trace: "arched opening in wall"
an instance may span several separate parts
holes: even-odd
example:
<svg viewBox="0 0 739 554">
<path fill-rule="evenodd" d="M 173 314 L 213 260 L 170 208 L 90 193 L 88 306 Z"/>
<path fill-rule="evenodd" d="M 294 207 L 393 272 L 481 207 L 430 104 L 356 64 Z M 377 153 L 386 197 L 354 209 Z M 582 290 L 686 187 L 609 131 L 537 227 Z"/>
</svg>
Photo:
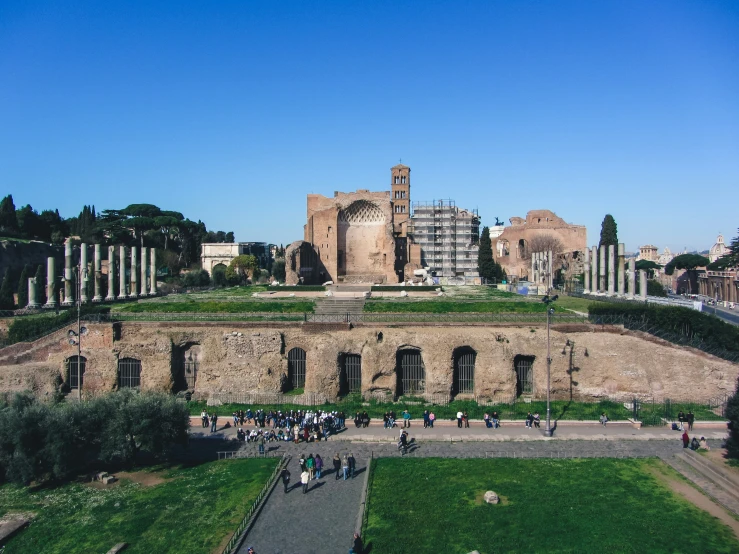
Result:
<svg viewBox="0 0 739 554">
<path fill-rule="evenodd" d="M 66 375 L 65 378 L 69 389 L 74 390 L 78 389 L 83 385 L 87 359 L 83 356 L 79 356 L 75 355 L 70 357 L 65 360 L 65 371 Z"/>
<path fill-rule="evenodd" d="M 141 361 L 134 358 L 121 358 L 118 362 L 118 388 L 139 388 L 141 383 Z"/>
<path fill-rule="evenodd" d="M 287 392 L 291 390 L 302 389 L 305 387 L 306 372 L 306 352 L 301 348 L 297 347 L 291 349 L 288 353 L 288 374 L 286 382 L 284 383 L 283 392 Z"/>
<path fill-rule="evenodd" d="M 514 357 L 514 369 L 516 377 L 516 396 L 527 395 L 533 394 L 533 365 L 535 358 L 534 356 L 518 355 Z"/>
<path fill-rule="evenodd" d="M 420 349 L 402 349 L 397 352 L 396 356 L 397 396 L 420 394 L 425 393 L 425 370 Z"/>
<path fill-rule="evenodd" d="M 520 259 L 526 259 L 528 256 L 528 245 L 525 239 L 519 239 L 517 247 L 517 257 Z"/>
<path fill-rule="evenodd" d="M 173 345 L 172 350 L 172 362 L 171 360 L 173 392 L 194 391 L 200 366 L 201 356 L 201 346 L 196 343 L 186 343 L 183 345 Z"/>
<path fill-rule="evenodd" d="M 212 269 L 212 272 L 221 271 L 225 272 L 227 268 L 227 266 L 223 263 L 217 263 L 219 264 L 215 264 Z"/>
<path fill-rule="evenodd" d="M 497 249 L 499 257 L 508 256 L 510 253 L 510 248 L 509 241 L 505 239 L 497 241 Z"/>
<path fill-rule="evenodd" d="M 452 395 L 465 394 L 470 394 L 474 393 L 474 377 L 476 354 L 475 350 L 467 346 L 455 348 L 453 355 L 453 372 Z"/>
<path fill-rule="evenodd" d="M 361 379 L 361 355 L 355 354 L 349 354 L 343 353 L 339 355 L 339 363 L 340 381 L 339 394 L 342 396 L 361 391 L 362 380 Z"/>
</svg>

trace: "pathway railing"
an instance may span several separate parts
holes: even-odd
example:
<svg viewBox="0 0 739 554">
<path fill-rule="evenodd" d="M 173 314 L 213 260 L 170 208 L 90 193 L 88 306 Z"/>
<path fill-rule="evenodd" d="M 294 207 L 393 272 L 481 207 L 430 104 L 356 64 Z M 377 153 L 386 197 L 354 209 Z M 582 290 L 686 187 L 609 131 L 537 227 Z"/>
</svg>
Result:
<svg viewBox="0 0 739 554">
<path fill-rule="evenodd" d="M 275 468 L 269 479 L 260 492 L 252 505 L 234 533 L 232 537 L 222 552 L 222 554 L 231 554 L 239 548 L 246 536 L 263 503 L 275 484 L 282 470 L 287 464 L 291 457 L 285 454 Z"/>
</svg>

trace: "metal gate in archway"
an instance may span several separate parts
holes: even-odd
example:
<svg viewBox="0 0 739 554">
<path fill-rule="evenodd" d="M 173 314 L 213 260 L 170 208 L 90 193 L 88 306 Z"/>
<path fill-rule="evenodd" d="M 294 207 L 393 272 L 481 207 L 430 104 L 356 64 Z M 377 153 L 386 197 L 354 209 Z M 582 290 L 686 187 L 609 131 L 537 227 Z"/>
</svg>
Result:
<svg viewBox="0 0 739 554">
<path fill-rule="evenodd" d="M 465 393 L 473 393 L 474 389 L 475 351 L 470 348 L 463 348 L 455 353 L 454 361 L 453 390 L 454 394 Z"/>
<path fill-rule="evenodd" d="M 398 352 L 397 359 L 398 396 L 413 394 L 417 394 L 425 392 L 425 370 L 423 364 L 421 353 L 419 350 L 402 350 Z"/>
<path fill-rule="evenodd" d="M 516 375 L 516 396 L 532 394 L 533 392 L 533 370 L 534 356 L 529 356 L 517 355 L 514 359 L 514 367 Z"/>
<path fill-rule="evenodd" d="M 345 354 L 341 357 L 340 378 L 340 394 L 346 394 L 361 391 L 362 380 L 361 377 L 361 355 L 355 354 Z"/>
<path fill-rule="evenodd" d="M 120 358 L 118 364 L 119 388 L 136 388 L 140 387 L 141 371 L 141 361 L 133 358 Z"/>
<path fill-rule="evenodd" d="M 198 368 L 198 363 L 191 355 L 185 359 L 184 368 L 184 376 L 188 391 L 189 390 L 194 390 L 197 376 Z"/>
<path fill-rule="evenodd" d="M 305 387 L 306 371 L 306 352 L 301 348 L 292 348 L 288 353 L 288 379 L 292 389 L 299 389 Z"/>
<path fill-rule="evenodd" d="M 67 368 L 67 382 L 70 389 L 75 390 L 79 388 L 84 382 L 84 375 L 86 367 L 86 360 L 85 356 L 79 357 L 75 355 L 68 358 L 66 362 Z"/>
</svg>

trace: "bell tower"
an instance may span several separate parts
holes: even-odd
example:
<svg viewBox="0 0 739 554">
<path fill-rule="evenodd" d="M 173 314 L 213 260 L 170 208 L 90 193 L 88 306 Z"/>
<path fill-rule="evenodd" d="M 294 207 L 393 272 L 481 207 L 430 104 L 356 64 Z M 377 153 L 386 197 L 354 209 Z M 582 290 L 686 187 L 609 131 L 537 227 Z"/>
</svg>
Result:
<svg viewBox="0 0 739 554">
<path fill-rule="evenodd" d="M 410 167 L 399 163 L 391 168 L 391 201 L 393 212 L 393 227 L 394 233 L 405 236 L 405 226 L 401 224 L 408 222 L 411 214 L 410 193 Z"/>
</svg>

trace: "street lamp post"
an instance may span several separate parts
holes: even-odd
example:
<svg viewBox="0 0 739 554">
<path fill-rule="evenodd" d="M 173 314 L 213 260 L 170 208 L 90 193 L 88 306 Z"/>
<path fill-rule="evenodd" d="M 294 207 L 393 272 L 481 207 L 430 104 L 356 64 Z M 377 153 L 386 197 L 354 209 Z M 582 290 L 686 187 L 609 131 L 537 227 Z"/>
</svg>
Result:
<svg viewBox="0 0 739 554">
<path fill-rule="evenodd" d="M 83 281 L 87 281 L 87 267 L 82 267 L 81 258 L 75 270 L 77 305 L 77 331 L 70 330 L 68 333 L 70 344 L 76 344 L 78 352 L 76 365 L 77 379 L 78 399 L 81 400 L 82 377 L 81 364 L 81 336 L 87 333 L 87 328 L 81 326 L 81 298 Z"/>
<path fill-rule="evenodd" d="M 552 436 L 551 420 L 551 366 L 550 343 L 550 324 L 551 316 L 554 312 L 554 308 L 550 305 L 558 299 L 558 295 L 551 296 L 545 295 L 542 301 L 547 305 L 547 406 L 546 423 L 545 436 L 550 437 Z"/>
</svg>

